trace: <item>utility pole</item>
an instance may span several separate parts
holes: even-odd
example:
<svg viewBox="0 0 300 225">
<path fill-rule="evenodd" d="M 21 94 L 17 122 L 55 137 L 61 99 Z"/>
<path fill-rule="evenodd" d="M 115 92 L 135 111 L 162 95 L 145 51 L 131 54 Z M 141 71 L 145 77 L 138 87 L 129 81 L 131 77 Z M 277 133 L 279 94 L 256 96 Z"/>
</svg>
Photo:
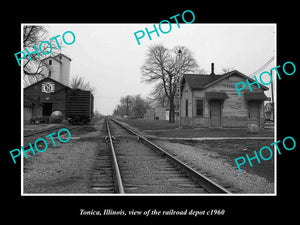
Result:
<svg viewBox="0 0 300 225">
<path fill-rule="evenodd" d="M 129 115 L 129 96 L 127 96 L 126 99 L 126 111 L 127 119 L 129 117 L 128 113 Z"/>
<path fill-rule="evenodd" d="M 271 113 L 272 111 L 271 115 L 273 115 L 271 117 L 274 122 L 275 110 L 274 104 L 275 100 L 274 102 L 273 86 L 273 82 L 271 82 L 271 94 L 272 98 L 271 103 L 272 110 Z M 272 78 L 272 70 L 270 70 L 271 76 Z M 277 82 L 276 83 L 277 85 Z"/>
<path fill-rule="evenodd" d="M 179 95 L 178 99 L 179 101 L 178 103 L 179 107 L 179 119 L 178 117 L 179 121 L 179 128 L 181 128 L 181 77 L 182 75 L 180 71 L 178 82 L 179 91 L 178 89 Z M 181 61 L 182 53 L 181 48 L 180 50 L 179 48 L 178 53 L 179 58 Z"/>
<path fill-rule="evenodd" d="M 273 82 L 271 82 L 271 94 L 272 98 L 271 103 L 273 107 L 274 102 L 274 98 L 273 89 Z M 272 77 L 272 70 L 270 70 L 271 76 Z M 273 79 L 274 78 L 272 78 L 272 79 Z"/>
</svg>

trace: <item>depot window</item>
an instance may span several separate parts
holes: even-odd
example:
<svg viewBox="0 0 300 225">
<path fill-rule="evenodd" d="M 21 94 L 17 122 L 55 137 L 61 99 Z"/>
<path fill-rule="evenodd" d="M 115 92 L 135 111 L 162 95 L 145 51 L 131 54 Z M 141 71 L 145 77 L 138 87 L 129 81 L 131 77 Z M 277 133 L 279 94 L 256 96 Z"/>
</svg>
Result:
<svg viewBox="0 0 300 225">
<path fill-rule="evenodd" d="M 185 103 L 185 107 L 186 117 L 188 117 L 188 98 Z"/>
<path fill-rule="evenodd" d="M 196 102 L 196 116 L 203 116 L 203 99 L 197 99 Z"/>
</svg>

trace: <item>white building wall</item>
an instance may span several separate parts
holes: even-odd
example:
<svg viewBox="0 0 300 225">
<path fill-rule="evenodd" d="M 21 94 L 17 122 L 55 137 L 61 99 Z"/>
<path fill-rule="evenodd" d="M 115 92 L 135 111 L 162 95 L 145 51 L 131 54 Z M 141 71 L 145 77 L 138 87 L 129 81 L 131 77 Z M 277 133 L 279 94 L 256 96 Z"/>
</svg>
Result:
<svg viewBox="0 0 300 225">
<path fill-rule="evenodd" d="M 188 117 L 192 117 L 192 93 L 191 89 L 190 89 L 188 84 L 186 83 L 184 86 L 184 87 L 181 94 L 182 95 L 181 99 L 180 112 L 181 117 L 186 117 L 186 100 L 188 100 Z"/>
<path fill-rule="evenodd" d="M 69 86 L 70 82 L 70 59 L 60 54 L 54 57 L 50 57 L 43 60 L 44 63 L 48 66 L 43 68 L 42 74 L 47 77 L 49 76 L 53 79 L 67 86 Z M 50 75 L 49 70 L 51 70 L 51 75 Z M 50 62 L 51 60 L 51 64 L 50 66 Z"/>
<path fill-rule="evenodd" d="M 69 86 L 70 80 L 69 82 L 70 76 L 70 60 L 64 56 L 62 55 L 58 55 L 54 58 L 56 58 L 62 62 L 60 69 L 59 78 L 59 82 L 67 86 Z"/>
<path fill-rule="evenodd" d="M 47 77 L 50 77 L 55 80 L 59 82 L 61 82 L 60 79 L 61 63 L 56 60 L 52 58 L 48 58 L 43 61 L 46 65 L 47 63 L 47 67 L 44 67 L 42 74 Z M 51 74 L 50 75 L 49 70 L 51 70 Z M 50 64 L 51 61 L 51 66 Z"/>
<path fill-rule="evenodd" d="M 155 119 L 164 120 L 166 120 L 166 109 L 164 108 L 155 108 Z"/>
<path fill-rule="evenodd" d="M 181 105 L 181 124 L 186 126 L 209 127 L 209 115 L 210 108 L 208 99 L 206 99 L 206 92 L 225 92 L 228 97 L 222 101 L 222 127 L 248 127 L 248 122 L 249 108 L 248 103 L 244 97 L 244 92 L 249 90 L 248 86 L 241 92 L 242 96 L 240 97 L 237 92 L 235 86 L 237 82 L 246 81 L 243 77 L 237 75 L 233 75 L 209 87 L 204 90 L 193 90 L 192 92 L 187 83 L 185 85 L 182 92 Z M 204 106 L 203 116 L 196 116 L 196 99 L 204 99 Z M 260 124 L 263 125 L 263 100 L 259 108 L 260 117 L 261 119 Z M 264 89 L 259 88 L 255 85 L 252 85 L 253 92 L 264 92 Z M 186 117 L 186 100 L 188 100 L 188 117 Z"/>
</svg>

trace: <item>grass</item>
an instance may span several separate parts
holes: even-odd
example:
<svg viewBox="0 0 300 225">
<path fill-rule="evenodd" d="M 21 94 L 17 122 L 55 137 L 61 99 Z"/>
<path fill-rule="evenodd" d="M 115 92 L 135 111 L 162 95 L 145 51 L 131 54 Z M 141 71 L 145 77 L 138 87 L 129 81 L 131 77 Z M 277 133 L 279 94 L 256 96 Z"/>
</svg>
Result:
<svg viewBox="0 0 300 225">
<path fill-rule="evenodd" d="M 121 121 L 126 123 L 133 127 L 137 128 L 147 134 L 156 136 L 161 137 L 182 137 L 186 138 L 201 137 L 274 137 L 274 129 L 264 129 L 260 130 L 257 134 L 249 134 L 246 128 L 221 128 L 223 129 L 217 128 L 184 128 L 178 129 L 178 123 L 169 123 L 168 121 L 158 120 L 142 120 L 124 119 L 119 121 Z"/>
<path fill-rule="evenodd" d="M 164 120 L 154 120 L 132 119 L 118 119 L 118 120 L 126 123 L 133 127 L 135 127 L 143 131 L 152 130 L 160 130 L 173 129 L 178 128 L 178 123 L 169 123 L 168 121 Z"/>
</svg>

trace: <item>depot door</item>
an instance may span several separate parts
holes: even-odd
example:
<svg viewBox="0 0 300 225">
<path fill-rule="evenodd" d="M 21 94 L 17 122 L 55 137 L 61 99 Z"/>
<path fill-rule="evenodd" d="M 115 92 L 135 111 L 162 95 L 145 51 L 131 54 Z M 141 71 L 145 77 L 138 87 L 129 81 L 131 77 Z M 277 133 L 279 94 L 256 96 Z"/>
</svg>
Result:
<svg viewBox="0 0 300 225">
<path fill-rule="evenodd" d="M 248 102 L 249 106 L 249 124 L 255 124 L 259 126 L 260 126 L 259 108 L 259 101 L 250 101 Z"/>
<path fill-rule="evenodd" d="M 221 127 L 221 101 L 217 100 L 211 100 L 210 103 L 210 127 Z"/>
</svg>

